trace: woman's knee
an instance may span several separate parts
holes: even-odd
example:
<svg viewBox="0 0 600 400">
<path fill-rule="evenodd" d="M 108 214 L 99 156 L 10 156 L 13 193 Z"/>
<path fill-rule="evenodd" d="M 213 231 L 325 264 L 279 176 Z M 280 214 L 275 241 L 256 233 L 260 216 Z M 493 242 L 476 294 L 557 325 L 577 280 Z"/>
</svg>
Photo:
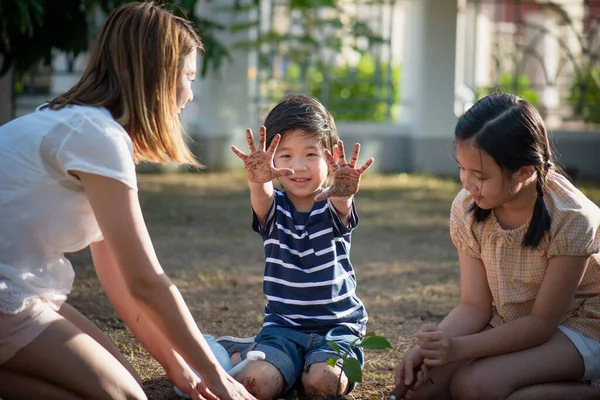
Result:
<svg viewBox="0 0 600 400">
<path fill-rule="evenodd" d="M 308 372 L 305 372 L 302 376 L 302 383 L 305 391 L 308 396 L 327 396 L 345 393 L 348 387 L 349 381 L 345 374 L 344 375 L 339 367 L 334 368 L 324 363 L 317 363 L 310 366 Z"/>
<path fill-rule="evenodd" d="M 260 400 L 266 400 L 275 398 L 280 395 L 283 391 L 285 384 L 283 377 L 277 368 L 271 364 L 265 361 L 254 361 L 246 368 L 236 376 L 236 379 L 240 381 L 248 391 L 251 394 Z"/>
</svg>

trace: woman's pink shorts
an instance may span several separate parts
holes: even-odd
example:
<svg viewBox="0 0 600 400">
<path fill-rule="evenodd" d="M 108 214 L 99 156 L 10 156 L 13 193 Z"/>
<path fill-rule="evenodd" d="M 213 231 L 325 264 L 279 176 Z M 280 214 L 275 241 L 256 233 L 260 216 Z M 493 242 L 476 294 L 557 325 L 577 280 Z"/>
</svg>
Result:
<svg viewBox="0 0 600 400">
<path fill-rule="evenodd" d="M 18 351 L 26 346 L 39 336 L 51 323 L 62 318 L 48 303 L 38 298 L 29 303 L 23 310 L 16 314 L 10 314 L 0 313 L 0 364 L 2 364 L 15 355 Z"/>
</svg>

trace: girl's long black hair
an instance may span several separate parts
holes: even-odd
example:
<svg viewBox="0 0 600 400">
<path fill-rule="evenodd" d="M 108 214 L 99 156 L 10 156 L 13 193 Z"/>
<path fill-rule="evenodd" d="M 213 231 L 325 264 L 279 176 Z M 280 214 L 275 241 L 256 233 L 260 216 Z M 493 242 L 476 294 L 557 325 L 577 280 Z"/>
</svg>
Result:
<svg viewBox="0 0 600 400">
<path fill-rule="evenodd" d="M 549 170 L 556 169 L 546 128 L 538 110 L 529 102 L 513 94 L 495 93 L 481 99 L 462 115 L 459 119 L 455 129 L 455 141 L 472 141 L 473 145 L 491 156 L 504 172 L 513 173 L 526 166 L 533 166 L 537 172 L 537 198 L 530 224 L 522 243 L 523 247 L 537 247 L 551 226 L 551 219 L 544 202 L 544 191 Z M 491 209 L 482 209 L 475 202 L 471 208 L 475 218 L 479 222 L 486 219 L 491 213 Z"/>
</svg>

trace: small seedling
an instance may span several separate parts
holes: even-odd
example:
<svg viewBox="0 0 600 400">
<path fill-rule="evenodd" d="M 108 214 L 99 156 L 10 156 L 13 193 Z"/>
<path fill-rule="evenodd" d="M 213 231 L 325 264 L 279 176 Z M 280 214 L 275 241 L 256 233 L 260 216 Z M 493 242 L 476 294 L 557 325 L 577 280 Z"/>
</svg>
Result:
<svg viewBox="0 0 600 400">
<path fill-rule="evenodd" d="M 336 364 L 338 364 L 338 360 L 342 360 L 341 369 L 351 382 L 360 383 L 362 382 L 362 371 L 360 363 L 357 359 L 353 357 L 352 349 L 359 348 L 373 350 L 380 350 L 387 349 L 392 347 L 388 339 L 377 335 L 373 332 L 369 332 L 364 337 L 362 341 L 358 338 L 350 344 L 348 350 L 342 349 L 336 342 L 327 342 L 328 346 L 332 348 L 336 352 L 336 356 L 332 357 L 327 360 L 328 365 L 335 368 Z M 341 382 L 341 374 L 339 375 L 337 392 L 339 393 Z"/>
</svg>

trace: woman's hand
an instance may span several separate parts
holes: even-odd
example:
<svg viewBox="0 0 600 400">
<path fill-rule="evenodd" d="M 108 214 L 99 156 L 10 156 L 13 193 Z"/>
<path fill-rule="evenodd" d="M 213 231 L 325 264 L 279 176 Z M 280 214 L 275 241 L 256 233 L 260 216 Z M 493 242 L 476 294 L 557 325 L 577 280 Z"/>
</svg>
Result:
<svg viewBox="0 0 600 400">
<path fill-rule="evenodd" d="M 416 334 L 416 343 L 420 349 L 420 355 L 423 359 L 424 364 L 430 367 L 442 365 L 457 361 L 456 356 L 456 348 L 455 341 L 435 324 L 427 324 L 422 326 L 420 330 Z"/>
<path fill-rule="evenodd" d="M 213 379 L 205 378 L 205 384 L 210 387 L 210 391 L 199 392 L 208 399 L 212 399 L 213 397 L 206 397 L 206 393 L 213 396 L 216 400 L 256 400 L 256 398 L 249 394 L 244 386 L 229 375 L 220 367 L 220 374 L 212 376 Z"/>
<path fill-rule="evenodd" d="M 260 127 L 259 141 L 259 145 L 256 149 L 251 129 L 246 129 L 246 134 L 249 150 L 248 154 L 243 153 L 236 146 L 231 146 L 232 151 L 244 162 L 244 166 L 247 176 L 248 182 L 262 183 L 266 183 L 281 176 L 293 175 L 294 171 L 288 168 L 275 168 L 273 163 L 274 155 L 282 135 L 277 134 L 273 139 L 268 149 L 265 150 L 266 127 Z"/>
<path fill-rule="evenodd" d="M 171 366 L 165 366 L 166 373 L 169 381 L 185 394 L 187 394 L 192 399 L 201 399 L 206 398 L 200 395 L 200 391 L 206 390 L 206 386 L 202 382 L 198 376 L 177 353 L 175 357 L 178 361 L 177 365 Z"/>
<path fill-rule="evenodd" d="M 357 169 L 356 164 L 359 156 L 360 148 L 359 143 L 355 144 L 350 162 L 346 164 L 343 142 L 339 141 L 335 150 L 338 155 L 337 160 L 328 149 L 325 152 L 326 159 L 332 176 L 332 184 L 319 193 L 315 198 L 315 201 L 322 201 L 330 197 L 350 197 L 358 192 L 361 176 L 372 164 L 374 160 L 371 158 L 364 163 L 363 166 Z"/>
<path fill-rule="evenodd" d="M 168 379 L 178 388 L 184 393 L 194 400 L 255 400 L 240 383 L 235 380 L 221 369 L 219 373 L 213 375 L 213 379 L 209 379 L 201 380 L 198 376 L 178 354 L 177 357 L 179 364 L 167 370 Z"/>
</svg>

